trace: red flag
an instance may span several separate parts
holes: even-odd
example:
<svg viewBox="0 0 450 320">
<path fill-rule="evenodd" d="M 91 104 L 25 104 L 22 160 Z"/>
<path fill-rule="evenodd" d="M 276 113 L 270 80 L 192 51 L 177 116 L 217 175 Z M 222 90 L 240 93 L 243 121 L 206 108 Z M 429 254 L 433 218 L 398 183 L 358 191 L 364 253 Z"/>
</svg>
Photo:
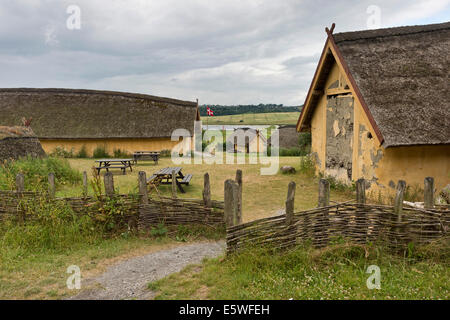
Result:
<svg viewBox="0 0 450 320">
<path fill-rule="evenodd" d="M 213 112 L 208 106 L 207 108 L 207 113 L 209 116 L 213 116 Z"/>
</svg>

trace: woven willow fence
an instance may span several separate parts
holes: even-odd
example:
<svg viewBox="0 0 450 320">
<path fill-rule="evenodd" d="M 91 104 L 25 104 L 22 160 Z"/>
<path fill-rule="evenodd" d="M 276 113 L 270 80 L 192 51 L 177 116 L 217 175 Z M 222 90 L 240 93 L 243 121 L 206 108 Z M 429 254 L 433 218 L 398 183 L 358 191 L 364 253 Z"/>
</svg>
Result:
<svg viewBox="0 0 450 320">
<path fill-rule="evenodd" d="M 294 212 L 295 182 L 290 182 L 286 204 L 286 214 L 279 215 L 242 224 L 241 219 L 242 214 L 239 207 L 241 184 L 228 179 L 225 185 L 225 216 L 227 223 L 227 254 L 231 253 L 248 245 L 268 245 L 275 248 L 287 248 L 303 241 L 309 241 L 316 247 L 324 247 L 336 238 L 343 238 L 353 243 L 384 242 L 389 248 L 398 249 L 403 248 L 410 243 L 423 244 L 442 238 L 448 239 L 448 229 L 450 222 L 450 211 L 448 206 L 436 206 L 432 203 L 434 184 L 425 189 L 425 209 L 403 207 L 403 197 L 406 185 L 403 181 L 399 182 L 394 206 L 365 204 L 365 181 L 361 179 L 357 181 L 357 200 L 329 205 L 329 184 L 327 180 L 321 179 L 319 183 L 319 207 L 311 210 Z"/>
<path fill-rule="evenodd" d="M 54 175 L 49 174 L 49 192 L 41 193 L 24 191 L 24 176 L 19 174 L 16 180 L 17 191 L 0 191 L 0 221 L 9 218 L 16 218 L 24 222 L 36 219 L 35 215 L 25 213 L 32 211 L 32 205 L 41 201 L 58 203 L 69 205 L 76 214 L 83 214 L 94 215 L 98 213 L 103 201 L 113 197 L 124 211 L 123 220 L 131 226 L 146 229 L 161 223 L 168 225 L 200 224 L 215 227 L 224 225 L 224 202 L 212 200 L 210 191 L 209 176 L 207 172 L 204 177 L 204 184 L 203 199 L 187 199 L 177 198 L 175 193 L 172 198 L 160 196 L 151 199 L 148 194 L 145 172 L 140 171 L 138 181 L 139 195 L 120 195 L 115 193 L 114 186 L 114 179 L 112 173 L 106 173 L 104 177 L 105 195 L 100 196 L 101 200 L 94 197 L 87 196 L 87 177 L 85 172 L 83 176 L 83 196 L 79 197 L 59 198 L 55 197 Z"/>
</svg>

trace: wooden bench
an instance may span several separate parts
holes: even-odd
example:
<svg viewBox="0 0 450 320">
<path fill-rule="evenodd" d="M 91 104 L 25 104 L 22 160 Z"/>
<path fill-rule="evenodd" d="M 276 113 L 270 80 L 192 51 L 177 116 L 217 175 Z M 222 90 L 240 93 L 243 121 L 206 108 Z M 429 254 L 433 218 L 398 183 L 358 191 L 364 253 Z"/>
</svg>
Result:
<svg viewBox="0 0 450 320">
<path fill-rule="evenodd" d="M 148 151 L 135 151 L 133 154 L 133 159 L 135 164 L 137 164 L 137 161 L 140 160 L 150 160 L 155 162 L 155 164 L 158 164 L 159 156 L 160 156 L 160 152 Z"/>
<path fill-rule="evenodd" d="M 95 162 L 99 164 L 95 167 L 99 175 L 102 169 L 106 169 L 107 172 L 109 172 L 109 169 L 121 169 L 123 174 L 125 175 L 126 173 L 126 169 L 130 167 L 130 171 L 132 171 L 132 163 L 133 159 L 100 159 Z"/>
<path fill-rule="evenodd" d="M 183 190 L 182 185 L 189 185 L 190 182 L 193 176 L 192 174 L 188 174 L 184 175 L 181 173 L 182 167 L 166 167 L 168 168 L 163 168 L 156 172 L 151 176 L 147 180 L 147 184 L 155 186 L 162 185 L 168 185 L 172 184 L 172 172 L 176 173 L 175 174 L 175 182 L 180 192 L 185 193 L 184 188 Z"/>
<path fill-rule="evenodd" d="M 111 166 L 106 166 L 108 167 L 103 166 L 99 167 L 95 167 L 99 175 L 102 169 L 106 169 L 107 172 L 109 172 L 109 169 L 120 169 L 122 170 L 122 174 L 125 175 L 126 173 L 126 168 L 128 168 L 128 166 L 124 165 L 115 165 Z"/>
<path fill-rule="evenodd" d="M 189 185 L 189 183 L 193 176 L 192 174 L 186 174 L 182 180 L 181 179 L 180 183 L 183 184 Z"/>
</svg>

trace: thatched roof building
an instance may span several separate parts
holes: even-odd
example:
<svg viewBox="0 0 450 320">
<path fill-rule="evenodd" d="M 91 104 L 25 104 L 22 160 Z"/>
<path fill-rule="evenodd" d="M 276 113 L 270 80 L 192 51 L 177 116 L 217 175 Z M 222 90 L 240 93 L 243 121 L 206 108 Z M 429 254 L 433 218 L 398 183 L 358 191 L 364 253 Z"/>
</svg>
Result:
<svg viewBox="0 0 450 320">
<path fill-rule="evenodd" d="M 260 130 L 255 129 L 246 127 L 242 127 L 234 130 L 232 134 L 228 135 L 226 139 L 226 144 L 227 152 L 250 153 L 265 152 L 267 145 L 267 140 Z"/>
<path fill-rule="evenodd" d="M 333 34 L 334 25 L 327 31 L 328 36 L 297 125 L 298 131 L 312 131 L 312 150 L 317 162 L 318 170 L 348 181 L 364 177 L 380 189 L 394 186 L 397 179 L 403 179 L 410 183 L 422 183 L 425 175 L 440 177 L 442 183 L 449 180 L 450 132 L 450 100 L 448 72 L 450 65 L 450 22 L 439 24 L 390 28 Z"/>
<path fill-rule="evenodd" d="M 278 127 L 279 135 L 279 148 L 290 148 L 299 147 L 299 139 L 300 133 L 298 133 L 296 129 L 296 125 L 281 125 Z M 271 145 L 271 136 L 268 140 L 268 145 Z"/>
<path fill-rule="evenodd" d="M 14 89 L 0 89 L 0 125 L 17 125 L 23 117 L 32 119 L 31 127 L 46 149 L 51 149 L 59 144 L 66 148 L 79 149 L 83 143 L 89 149 L 103 143 L 108 149 L 116 147 L 131 152 L 135 149 L 151 150 L 170 149 L 173 144 L 169 142 L 172 132 L 178 128 L 184 128 L 194 135 L 194 121 L 199 120 L 198 106 L 197 102 L 185 101 L 142 94 L 119 92 L 76 89 L 40 89 L 18 88 Z M 153 139 L 153 143 L 149 143 L 149 139 Z"/>
<path fill-rule="evenodd" d="M 0 126 L 0 163 L 6 160 L 17 159 L 28 156 L 35 157 L 44 157 L 45 153 L 38 139 L 33 132 L 29 127 L 22 127 L 16 126 L 12 127 Z"/>
</svg>

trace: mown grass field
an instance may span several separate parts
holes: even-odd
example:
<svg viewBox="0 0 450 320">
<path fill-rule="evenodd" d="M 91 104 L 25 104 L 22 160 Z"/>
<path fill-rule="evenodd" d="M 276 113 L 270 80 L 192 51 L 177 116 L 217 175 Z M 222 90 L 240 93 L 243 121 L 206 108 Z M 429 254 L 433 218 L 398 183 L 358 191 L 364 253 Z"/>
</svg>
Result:
<svg viewBox="0 0 450 320">
<path fill-rule="evenodd" d="M 181 164 L 182 172 L 193 174 L 190 185 L 185 187 L 186 194 L 178 193 L 178 197 L 191 198 L 202 198 L 203 182 L 203 176 L 207 171 L 210 176 L 212 198 L 216 200 L 223 200 L 224 180 L 235 178 L 236 169 L 241 169 L 243 173 L 243 221 L 250 221 L 276 214 L 279 210 L 284 208 L 289 181 L 295 181 L 297 185 L 295 204 L 296 211 L 315 207 L 317 203 L 318 185 L 318 180 L 312 176 L 300 173 L 286 175 L 279 172 L 275 175 L 260 175 L 260 168 L 268 165 L 254 164 L 248 164 L 248 158 L 245 164 Z M 152 162 L 143 162 L 133 167 L 133 172 L 127 171 L 127 175 L 121 175 L 121 171 L 115 171 L 114 180 L 116 189 L 121 193 L 137 192 L 138 171 L 145 171 L 148 178 L 153 173 L 164 167 L 175 166 L 169 158 L 161 158 L 157 166 Z M 95 163 L 93 159 L 69 159 L 71 166 L 81 172 L 86 170 L 91 177 L 92 167 Z M 279 157 L 279 167 L 286 165 L 292 166 L 298 170 L 300 166 L 300 157 Z M 352 199 L 352 194 L 348 191 L 339 191 L 333 190 L 331 194 L 331 201 L 342 201 Z M 81 184 L 78 188 L 64 187 L 57 192 L 57 196 L 76 196 L 81 194 Z M 159 191 L 164 195 L 169 195 L 171 191 L 171 186 L 160 186 Z M 151 195 L 156 196 L 155 191 Z M 93 193 L 91 187 L 89 192 Z"/>
<path fill-rule="evenodd" d="M 269 113 L 241 114 L 233 115 L 201 117 L 203 124 L 206 124 L 207 120 L 209 125 L 214 125 L 256 125 L 277 125 L 296 124 L 300 113 L 298 112 L 285 112 L 283 113 Z"/>
</svg>

